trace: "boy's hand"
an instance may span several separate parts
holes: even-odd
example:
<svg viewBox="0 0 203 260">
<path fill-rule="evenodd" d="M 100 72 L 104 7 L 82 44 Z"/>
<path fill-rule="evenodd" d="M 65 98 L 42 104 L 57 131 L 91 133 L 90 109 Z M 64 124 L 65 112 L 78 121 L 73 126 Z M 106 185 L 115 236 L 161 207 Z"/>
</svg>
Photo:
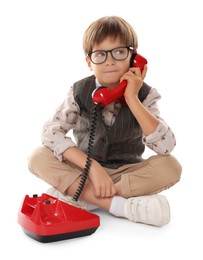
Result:
<svg viewBox="0 0 203 260">
<path fill-rule="evenodd" d="M 95 191 L 95 193 L 96 197 L 100 197 L 104 198 L 107 197 L 111 197 L 116 194 L 116 189 L 114 184 L 112 180 L 102 167 L 101 168 L 101 169 L 96 171 L 90 174 L 89 173 L 89 177 L 94 187 Z"/>
<path fill-rule="evenodd" d="M 130 68 L 128 72 L 127 72 L 122 76 L 121 81 L 126 80 L 127 80 L 128 83 L 124 94 L 125 99 L 129 97 L 130 98 L 134 96 L 138 96 L 139 91 L 143 83 L 143 81 L 146 75 L 147 71 L 147 65 L 145 65 L 143 71 L 141 72 L 140 68 L 136 67 Z"/>
</svg>

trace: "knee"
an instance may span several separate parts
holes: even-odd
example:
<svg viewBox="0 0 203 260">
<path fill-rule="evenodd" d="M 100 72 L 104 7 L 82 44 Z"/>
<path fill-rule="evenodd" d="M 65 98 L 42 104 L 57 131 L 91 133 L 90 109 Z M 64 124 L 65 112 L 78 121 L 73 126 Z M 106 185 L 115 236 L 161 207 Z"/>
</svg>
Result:
<svg viewBox="0 0 203 260">
<path fill-rule="evenodd" d="M 173 156 L 172 155 L 168 155 L 166 156 L 161 156 L 162 158 L 162 166 L 165 170 L 168 176 L 170 176 L 171 179 L 173 179 L 173 182 L 178 182 L 180 180 L 182 172 L 182 167 L 178 160 Z"/>
<path fill-rule="evenodd" d="M 39 147 L 35 149 L 34 149 L 30 155 L 29 154 L 28 161 L 28 168 L 30 172 L 37 176 L 39 176 L 39 171 L 40 165 L 42 165 L 44 158 L 43 159 L 44 149 L 47 149 L 43 147 Z"/>
</svg>

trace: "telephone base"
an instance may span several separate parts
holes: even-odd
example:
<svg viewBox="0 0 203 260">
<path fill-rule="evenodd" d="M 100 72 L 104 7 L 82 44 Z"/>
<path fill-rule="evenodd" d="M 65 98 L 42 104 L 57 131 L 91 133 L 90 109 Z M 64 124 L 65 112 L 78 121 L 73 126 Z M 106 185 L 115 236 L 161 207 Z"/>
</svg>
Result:
<svg viewBox="0 0 203 260">
<path fill-rule="evenodd" d="M 94 233 L 100 225 L 100 221 L 99 216 L 85 210 L 66 203 L 61 201 L 56 198 L 44 193 L 40 196 L 34 194 L 32 198 L 26 195 L 20 208 L 18 214 L 18 222 L 21 226 L 25 234 L 34 239 L 38 241 L 43 243 L 52 242 L 80 237 L 90 235 Z"/>
<path fill-rule="evenodd" d="M 84 230 L 73 232 L 66 233 L 62 234 L 58 234 L 52 235 L 43 236 L 32 233 L 29 231 L 22 228 L 22 229 L 26 235 L 39 242 L 46 243 L 59 241 L 69 239 L 86 236 L 90 235 L 95 232 L 97 228 L 92 228 Z"/>
</svg>

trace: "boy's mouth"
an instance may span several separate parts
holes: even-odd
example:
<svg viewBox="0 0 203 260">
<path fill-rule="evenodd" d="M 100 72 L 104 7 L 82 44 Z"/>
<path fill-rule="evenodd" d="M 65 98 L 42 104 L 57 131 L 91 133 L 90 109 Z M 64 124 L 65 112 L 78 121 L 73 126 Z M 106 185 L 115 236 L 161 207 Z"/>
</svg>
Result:
<svg viewBox="0 0 203 260">
<path fill-rule="evenodd" d="M 119 71 L 115 70 L 108 70 L 110 71 L 107 71 L 103 72 L 108 74 L 109 73 L 115 73 Z"/>
</svg>

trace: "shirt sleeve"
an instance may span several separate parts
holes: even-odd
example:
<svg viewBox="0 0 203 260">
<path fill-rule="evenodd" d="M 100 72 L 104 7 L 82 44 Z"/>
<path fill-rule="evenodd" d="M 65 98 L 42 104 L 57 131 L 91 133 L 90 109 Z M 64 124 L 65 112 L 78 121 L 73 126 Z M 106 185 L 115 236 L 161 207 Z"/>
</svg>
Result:
<svg viewBox="0 0 203 260">
<path fill-rule="evenodd" d="M 147 136 L 143 136 L 143 143 L 148 147 L 158 154 L 162 155 L 166 155 L 171 153 L 174 148 L 176 144 L 176 141 L 174 133 L 168 125 L 160 115 L 160 112 L 158 107 L 157 102 L 161 97 L 160 95 L 155 88 L 152 88 L 149 93 L 149 94 L 145 100 L 143 101 L 143 105 L 155 116 L 159 119 L 159 123 L 155 131 L 149 135 Z"/>
<path fill-rule="evenodd" d="M 78 146 L 76 144 L 72 139 L 70 135 L 68 136 L 70 132 L 75 126 L 77 122 L 80 113 L 80 109 L 78 105 L 75 101 L 73 95 L 73 91 L 72 87 L 71 87 L 65 99 L 55 112 L 53 116 L 44 124 L 42 134 L 41 136 L 42 144 L 52 150 L 57 158 L 61 161 L 63 160 L 62 153 L 69 148 L 74 146 Z"/>
</svg>

